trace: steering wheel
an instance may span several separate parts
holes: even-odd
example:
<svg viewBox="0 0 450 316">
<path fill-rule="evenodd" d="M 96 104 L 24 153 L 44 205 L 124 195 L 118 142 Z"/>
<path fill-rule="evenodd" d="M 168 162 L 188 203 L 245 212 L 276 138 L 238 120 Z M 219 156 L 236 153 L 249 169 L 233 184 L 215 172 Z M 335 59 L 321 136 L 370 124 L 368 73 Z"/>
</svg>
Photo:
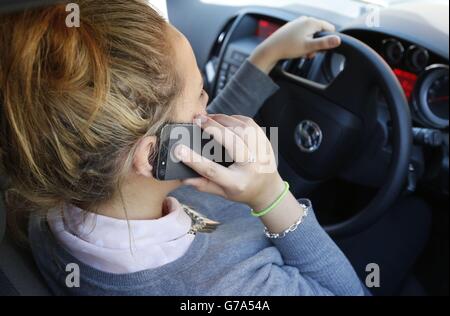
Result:
<svg viewBox="0 0 450 316">
<path fill-rule="evenodd" d="M 342 40 L 342 45 L 333 51 L 345 57 L 345 68 L 330 84 L 326 86 L 280 71 L 272 75 L 274 80 L 280 87 L 279 92 L 269 99 L 260 114 L 265 126 L 278 126 L 279 152 L 301 179 L 311 182 L 320 183 L 336 177 L 357 158 L 361 157 L 365 144 L 373 140 L 372 133 L 377 123 L 377 102 L 368 102 L 376 89 L 381 89 L 385 98 L 390 116 L 389 136 L 392 147 L 392 152 L 386 178 L 377 193 L 367 206 L 352 217 L 342 222 L 323 227 L 333 237 L 343 237 L 359 233 L 373 224 L 385 214 L 402 191 L 404 187 L 409 166 L 412 147 L 412 135 L 411 116 L 407 100 L 400 84 L 389 66 L 377 53 L 364 43 L 348 35 L 336 33 Z M 316 37 L 330 35 L 335 33 L 319 33 Z"/>
</svg>

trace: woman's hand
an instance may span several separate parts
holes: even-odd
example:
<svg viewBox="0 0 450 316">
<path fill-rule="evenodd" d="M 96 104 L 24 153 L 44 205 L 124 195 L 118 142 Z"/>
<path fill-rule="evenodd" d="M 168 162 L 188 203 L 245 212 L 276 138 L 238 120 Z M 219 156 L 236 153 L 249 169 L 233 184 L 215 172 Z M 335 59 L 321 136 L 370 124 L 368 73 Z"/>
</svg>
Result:
<svg viewBox="0 0 450 316">
<path fill-rule="evenodd" d="M 175 154 L 177 158 L 200 174 L 202 178 L 183 180 L 184 184 L 194 186 L 200 191 L 216 194 L 231 200 L 244 203 L 257 210 L 263 209 L 270 205 L 283 192 L 284 184 L 277 170 L 276 159 L 270 142 L 267 138 L 265 132 L 250 118 L 242 116 L 230 116 L 217 114 L 208 116 L 202 116 L 196 120 L 205 132 L 213 136 L 216 141 L 224 147 L 235 163 L 227 168 L 211 161 L 201 156 L 182 144 L 175 149 Z"/>
<path fill-rule="evenodd" d="M 318 20 L 314 18 L 302 17 L 288 23 L 279 29 L 262 43 L 261 43 L 250 57 L 249 61 L 259 68 L 264 72 L 268 74 L 279 61 L 285 59 L 292 59 L 302 57 L 313 58 L 316 52 L 330 49 L 338 47 L 341 42 L 339 36 L 333 35 L 315 39 L 313 35 L 320 31 L 335 32 L 335 27 L 326 21 Z"/>
</svg>

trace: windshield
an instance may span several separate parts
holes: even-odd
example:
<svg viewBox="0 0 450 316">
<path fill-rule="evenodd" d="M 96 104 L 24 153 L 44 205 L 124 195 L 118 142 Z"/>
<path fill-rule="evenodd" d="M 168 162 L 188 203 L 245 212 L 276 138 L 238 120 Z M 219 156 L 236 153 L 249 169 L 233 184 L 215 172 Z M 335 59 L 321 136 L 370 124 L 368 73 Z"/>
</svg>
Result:
<svg viewBox="0 0 450 316">
<path fill-rule="evenodd" d="M 448 0 L 317 0 L 313 1 L 309 0 L 199 0 L 203 2 L 225 5 L 241 6 L 250 5 L 262 5 L 281 6 L 287 4 L 307 4 L 313 6 L 317 5 L 326 4 L 329 6 L 351 5 L 353 3 L 372 5 L 382 6 L 386 7 L 397 4 L 411 2 L 434 2 L 439 1 L 448 3 Z"/>
<path fill-rule="evenodd" d="M 388 6 L 401 3 L 414 2 L 419 2 L 419 1 L 423 2 L 427 2 L 427 0 L 352 0 L 352 1 L 364 3 L 373 5 Z M 443 2 L 448 2 L 448 0 L 447 1 L 443 0 Z M 428 0 L 431 1 L 435 1 L 433 0 Z"/>
<path fill-rule="evenodd" d="M 257 5 L 280 8 L 294 8 L 298 6 L 309 7 L 315 9 L 328 10 L 350 18 L 357 18 L 376 8 L 383 8 L 395 5 L 416 2 L 429 3 L 433 2 L 448 3 L 448 0 L 196 0 L 205 3 L 215 5 L 241 7 Z"/>
</svg>

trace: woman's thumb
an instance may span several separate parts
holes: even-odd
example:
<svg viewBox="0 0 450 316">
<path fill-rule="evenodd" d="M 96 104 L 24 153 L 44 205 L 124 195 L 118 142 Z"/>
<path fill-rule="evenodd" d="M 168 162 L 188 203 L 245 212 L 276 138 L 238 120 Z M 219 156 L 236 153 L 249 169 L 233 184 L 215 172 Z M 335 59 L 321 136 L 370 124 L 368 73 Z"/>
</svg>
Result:
<svg viewBox="0 0 450 316">
<path fill-rule="evenodd" d="M 314 39 L 309 42 L 308 48 L 310 52 L 332 49 L 337 47 L 341 44 L 341 40 L 339 36 L 333 35 L 323 37 Z"/>
</svg>

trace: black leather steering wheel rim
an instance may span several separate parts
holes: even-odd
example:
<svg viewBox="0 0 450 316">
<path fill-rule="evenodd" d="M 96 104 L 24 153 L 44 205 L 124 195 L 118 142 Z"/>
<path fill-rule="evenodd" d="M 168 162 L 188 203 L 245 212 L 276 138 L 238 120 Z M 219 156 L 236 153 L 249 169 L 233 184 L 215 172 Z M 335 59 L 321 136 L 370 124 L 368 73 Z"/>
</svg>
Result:
<svg viewBox="0 0 450 316">
<path fill-rule="evenodd" d="M 333 34 L 338 35 L 343 43 L 335 51 L 354 61 L 349 67 L 349 71 L 341 73 L 336 79 L 337 84 L 333 86 L 334 82 L 325 88 L 309 81 L 297 78 L 293 79 L 297 85 L 301 86 L 304 92 L 310 92 L 324 99 L 335 101 L 341 104 L 352 102 L 351 96 L 344 96 L 345 81 L 355 80 L 347 83 L 356 85 L 353 93 L 360 98 L 368 98 L 364 90 L 356 87 L 368 77 L 372 80 L 360 84 L 375 84 L 383 92 L 391 118 L 391 126 L 390 137 L 392 145 L 392 152 L 391 161 L 384 184 L 380 187 L 377 193 L 367 206 L 352 217 L 342 222 L 323 227 L 332 236 L 338 238 L 354 235 L 363 231 L 375 223 L 387 212 L 403 190 L 408 172 L 412 147 L 412 122 L 408 102 L 401 86 L 398 80 L 387 63 L 371 48 L 362 42 L 348 35 L 339 33 L 320 33 L 315 36 L 320 37 Z M 296 106 L 301 107 L 302 103 Z"/>
<path fill-rule="evenodd" d="M 411 115 L 406 97 L 400 83 L 389 66 L 375 51 L 365 44 L 354 38 L 344 34 L 339 34 L 342 41 L 342 46 L 355 50 L 364 55 L 368 63 L 372 65 L 375 76 L 378 77 L 377 83 L 383 92 L 386 100 L 391 118 L 392 126 L 392 158 L 386 181 L 372 200 L 365 208 L 356 215 L 345 221 L 337 224 L 325 227 L 325 230 L 331 235 L 338 237 L 355 234 L 365 229 L 377 221 L 387 212 L 403 190 L 408 172 L 409 168 L 412 146 L 412 124 Z M 327 35 L 322 33 L 320 36 Z"/>
</svg>

